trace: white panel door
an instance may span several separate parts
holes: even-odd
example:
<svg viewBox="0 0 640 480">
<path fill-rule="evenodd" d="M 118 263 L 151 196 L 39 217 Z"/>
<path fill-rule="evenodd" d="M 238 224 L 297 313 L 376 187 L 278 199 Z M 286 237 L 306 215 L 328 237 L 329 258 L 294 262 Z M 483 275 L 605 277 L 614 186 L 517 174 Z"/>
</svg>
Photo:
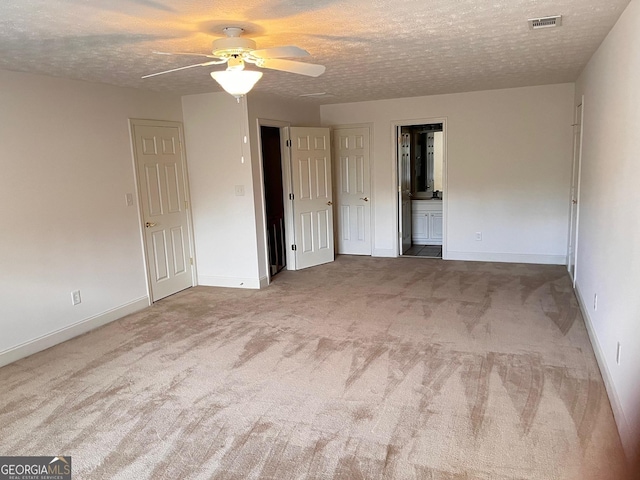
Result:
<svg viewBox="0 0 640 480">
<path fill-rule="evenodd" d="M 404 132 L 399 132 L 398 158 L 399 158 L 398 172 L 399 182 L 399 224 L 400 252 L 402 254 L 412 246 L 412 236 L 411 229 L 412 225 L 411 182 L 411 137 L 410 133 Z"/>
<path fill-rule="evenodd" d="M 190 250 L 190 235 L 187 208 L 186 179 L 186 170 L 179 127 L 175 126 L 144 125 L 132 120 L 134 147 L 145 239 L 149 280 L 153 302 L 194 285 L 193 280 Z"/>
<path fill-rule="evenodd" d="M 341 254 L 366 255 L 371 255 L 371 246 L 370 159 L 369 128 L 340 128 L 333 131 L 333 143 L 335 151 L 334 160 L 334 171 L 336 179 L 337 231 L 337 252 Z"/>
<path fill-rule="evenodd" d="M 290 127 L 291 143 L 291 169 L 292 175 L 295 257 L 295 269 L 301 269 L 334 261 L 334 246 L 330 143 L 330 133 L 328 128 Z"/>
</svg>

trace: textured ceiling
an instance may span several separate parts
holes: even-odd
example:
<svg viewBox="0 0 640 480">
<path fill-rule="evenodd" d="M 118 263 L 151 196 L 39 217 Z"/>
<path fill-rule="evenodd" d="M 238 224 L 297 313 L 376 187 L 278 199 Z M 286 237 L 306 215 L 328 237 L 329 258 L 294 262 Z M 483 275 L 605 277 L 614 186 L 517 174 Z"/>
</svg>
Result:
<svg viewBox="0 0 640 480">
<path fill-rule="evenodd" d="M 142 80 L 140 76 L 205 60 L 187 57 L 153 55 L 152 50 L 210 53 L 212 40 L 221 36 L 224 26 L 241 26 L 260 48 L 282 45 L 296 45 L 309 51 L 312 56 L 301 60 L 326 65 L 326 73 L 317 78 L 267 70 L 254 90 L 290 97 L 326 91 L 329 95 L 307 100 L 319 103 L 336 103 L 567 82 L 574 81 L 629 2 L 628 0 L 361 0 L 5 0 L 0 3 L 0 69 L 22 71 L 181 94 L 209 92 L 221 90 L 208 74 L 221 66 L 200 67 Z M 529 31 L 527 18 L 563 14 L 562 28 Z"/>
</svg>

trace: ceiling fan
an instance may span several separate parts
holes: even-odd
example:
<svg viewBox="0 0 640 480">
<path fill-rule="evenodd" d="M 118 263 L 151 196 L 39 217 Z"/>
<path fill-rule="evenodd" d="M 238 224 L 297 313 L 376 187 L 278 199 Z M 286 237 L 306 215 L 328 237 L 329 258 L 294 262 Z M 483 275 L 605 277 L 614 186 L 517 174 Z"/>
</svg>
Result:
<svg viewBox="0 0 640 480">
<path fill-rule="evenodd" d="M 191 68 L 222 64 L 227 64 L 227 69 L 223 71 L 216 71 L 211 73 L 212 77 L 227 91 L 238 98 L 249 91 L 262 75 L 261 72 L 243 70 L 246 63 L 254 64 L 258 67 L 314 77 L 321 75 L 326 70 L 323 65 L 312 64 L 286 59 L 287 58 L 308 56 L 310 52 L 295 46 L 284 46 L 261 49 L 256 49 L 256 42 L 248 38 L 242 38 L 243 29 L 238 27 L 228 27 L 223 29 L 226 37 L 214 40 L 212 54 L 153 52 L 164 55 L 182 55 L 206 57 L 212 59 L 205 62 L 176 68 L 143 76 L 142 79 Z M 237 92 L 244 89 L 240 88 L 238 84 L 251 82 L 250 86 L 242 93 Z M 231 87 L 236 86 L 235 92 L 230 91 L 223 82 L 227 83 Z"/>
</svg>

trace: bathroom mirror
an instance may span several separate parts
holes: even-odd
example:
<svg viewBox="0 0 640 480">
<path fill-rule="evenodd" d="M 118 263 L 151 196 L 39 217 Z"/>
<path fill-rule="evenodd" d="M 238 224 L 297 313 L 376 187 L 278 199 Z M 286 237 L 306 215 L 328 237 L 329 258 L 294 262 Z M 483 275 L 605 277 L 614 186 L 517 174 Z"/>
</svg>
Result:
<svg viewBox="0 0 640 480">
<path fill-rule="evenodd" d="M 402 127 L 402 134 L 408 134 L 410 138 L 409 145 L 410 151 L 412 179 L 412 194 L 413 198 L 421 199 L 442 198 L 443 186 L 443 123 L 431 124 Z"/>
</svg>

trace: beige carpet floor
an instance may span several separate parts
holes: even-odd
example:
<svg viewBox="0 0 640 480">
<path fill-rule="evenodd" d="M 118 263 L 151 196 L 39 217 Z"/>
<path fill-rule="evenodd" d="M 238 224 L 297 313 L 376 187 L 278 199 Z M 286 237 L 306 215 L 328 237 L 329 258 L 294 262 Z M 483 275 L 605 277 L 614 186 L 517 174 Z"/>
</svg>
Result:
<svg viewBox="0 0 640 480">
<path fill-rule="evenodd" d="M 622 450 L 599 370 L 564 267 L 554 266 L 477 263 L 405 258 L 391 259 L 340 256 L 334 263 L 298 272 L 281 272 L 269 288 L 259 291 L 195 287 L 163 300 L 147 309 L 65 343 L 0 369 L 0 455 L 72 455 L 75 479 L 383 479 L 486 480 L 537 479 L 616 480 L 626 478 Z"/>
</svg>

